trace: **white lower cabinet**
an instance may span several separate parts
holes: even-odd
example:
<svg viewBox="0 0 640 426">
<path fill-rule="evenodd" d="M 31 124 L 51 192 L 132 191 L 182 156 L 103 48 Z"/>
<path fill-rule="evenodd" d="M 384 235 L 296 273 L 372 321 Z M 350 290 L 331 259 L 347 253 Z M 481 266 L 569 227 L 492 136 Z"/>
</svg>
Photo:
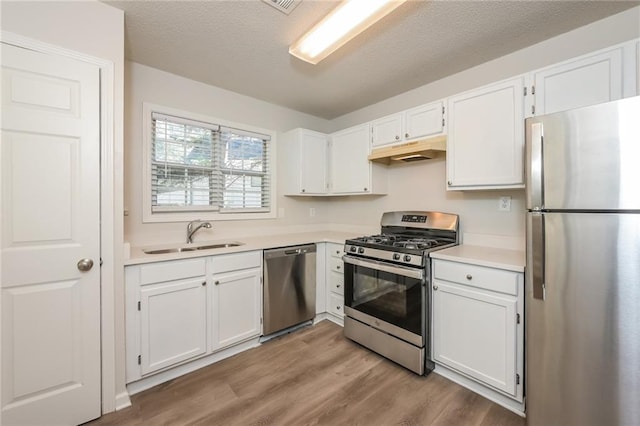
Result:
<svg viewBox="0 0 640 426">
<path fill-rule="evenodd" d="M 523 273 L 461 263 L 434 259 L 432 289 L 433 305 L 433 356 L 435 362 L 519 402 L 523 401 L 523 336 Z"/>
<path fill-rule="evenodd" d="M 207 320 L 206 307 L 206 285 L 205 276 L 197 278 L 143 286 L 140 291 L 140 319 L 141 341 L 140 362 L 142 375 L 147 374 L 205 353 L 207 348 L 206 324 Z"/>
<path fill-rule="evenodd" d="M 254 268 L 246 270 L 227 273 L 213 276 L 213 289 L 211 296 L 212 313 L 210 330 L 211 334 L 212 350 L 217 350 L 260 334 L 261 330 L 261 268 Z"/>
<path fill-rule="evenodd" d="M 326 275 L 327 283 L 327 312 L 342 324 L 344 313 L 344 262 L 341 260 L 344 253 L 344 244 L 327 243 L 326 246 L 327 253 L 326 257 L 327 261 Z"/>
<path fill-rule="evenodd" d="M 159 372 L 230 347 L 261 335 L 262 289 L 261 283 L 262 269 L 262 251 L 249 252 L 128 266 L 125 270 L 126 292 L 126 332 L 127 384 L 153 375 Z"/>
</svg>

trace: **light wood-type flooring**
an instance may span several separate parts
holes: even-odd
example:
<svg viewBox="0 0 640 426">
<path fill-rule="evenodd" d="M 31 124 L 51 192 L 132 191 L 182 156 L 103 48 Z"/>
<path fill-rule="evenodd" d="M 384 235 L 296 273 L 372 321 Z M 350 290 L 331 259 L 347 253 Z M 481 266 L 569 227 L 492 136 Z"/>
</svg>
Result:
<svg viewBox="0 0 640 426">
<path fill-rule="evenodd" d="M 90 425 L 345 425 L 525 425 L 524 419 L 492 402 L 434 373 L 425 377 L 416 375 L 343 337 L 342 328 L 328 321 L 322 321 L 316 325 L 302 329 L 267 342 L 258 347 L 132 396 L 132 407 L 104 416 Z"/>
</svg>

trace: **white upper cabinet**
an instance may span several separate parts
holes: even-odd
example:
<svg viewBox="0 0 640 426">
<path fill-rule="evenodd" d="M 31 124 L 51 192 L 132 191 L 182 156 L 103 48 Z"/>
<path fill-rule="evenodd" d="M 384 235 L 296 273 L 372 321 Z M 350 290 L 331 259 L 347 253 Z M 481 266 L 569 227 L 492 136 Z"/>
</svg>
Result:
<svg viewBox="0 0 640 426">
<path fill-rule="evenodd" d="M 528 111 L 528 115 L 541 115 L 617 100 L 623 98 L 623 47 L 617 47 L 594 54 L 587 55 L 547 67 L 533 72 L 533 81 L 534 109 Z"/>
<path fill-rule="evenodd" d="M 316 196 L 374 194 L 382 194 L 386 192 L 386 169 L 377 164 L 371 164 L 368 159 L 370 152 L 370 126 L 366 123 L 328 135 L 304 129 L 294 129 L 282 135 L 279 144 L 279 154 L 283 160 L 279 178 L 284 182 L 285 195 L 301 195 Z"/>
<path fill-rule="evenodd" d="M 284 134 L 281 139 L 279 154 L 283 156 L 284 164 L 282 177 L 285 187 L 285 195 L 322 195 L 328 192 L 327 160 L 328 152 L 328 135 L 305 129 L 295 129 Z"/>
<path fill-rule="evenodd" d="M 371 123 L 372 129 L 372 146 L 375 147 L 414 140 L 415 139 L 428 137 L 440 134 L 444 132 L 444 105 L 442 101 L 439 101 L 407 110 L 396 114 L 391 115 L 375 120 Z"/>
<path fill-rule="evenodd" d="M 370 152 L 369 143 L 370 128 L 368 124 L 363 124 L 331 134 L 330 161 L 330 173 L 331 179 L 330 192 L 334 194 L 379 193 L 386 191 L 386 170 L 370 162 L 367 158 Z"/>
<path fill-rule="evenodd" d="M 523 159 L 524 151 L 524 76 L 486 86 L 451 97 L 448 101 L 447 178 L 447 190 L 477 189 L 522 188 L 524 184 Z"/>
</svg>

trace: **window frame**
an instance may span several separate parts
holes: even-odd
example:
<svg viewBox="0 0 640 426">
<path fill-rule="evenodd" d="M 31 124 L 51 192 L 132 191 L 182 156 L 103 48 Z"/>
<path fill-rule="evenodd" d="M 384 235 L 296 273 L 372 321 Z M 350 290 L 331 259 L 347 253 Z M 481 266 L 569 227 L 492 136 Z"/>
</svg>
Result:
<svg viewBox="0 0 640 426">
<path fill-rule="evenodd" d="M 277 207 L 276 202 L 276 132 L 271 130 L 245 124 L 232 122 L 217 118 L 151 103 L 143 102 L 143 159 L 142 171 L 143 175 L 142 214 L 142 223 L 175 222 L 185 222 L 198 219 L 211 221 L 228 220 L 251 220 L 276 218 Z M 269 211 L 244 211 L 195 209 L 188 211 L 152 211 L 152 172 L 153 122 L 152 116 L 153 112 L 200 122 L 262 134 L 270 136 L 267 167 L 269 182 Z"/>
</svg>

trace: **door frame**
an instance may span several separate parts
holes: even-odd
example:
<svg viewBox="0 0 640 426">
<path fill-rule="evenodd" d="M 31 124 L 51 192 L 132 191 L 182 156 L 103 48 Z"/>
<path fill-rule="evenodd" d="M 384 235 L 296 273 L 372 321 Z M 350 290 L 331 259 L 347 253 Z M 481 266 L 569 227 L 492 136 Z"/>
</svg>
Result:
<svg viewBox="0 0 640 426">
<path fill-rule="evenodd" d="M 117 202 L 115 190 L 122 185 L 122 146 L 116 146 L 114 105 L 115 92 L 115 64 L 111 61 L 96 57 L 5 31 L 0 31 L 0 41 L 8 44 L 38 52 L 66 57 L 98 66 L 100 73 L 100 241 L 100 255 L 101 259 L 100 282 L 101 312 L 100 316 L 101 338 L 101 395 L 102 415 L 130 405 L 129 394 L 125 391 L 117 395 L 117 365 L 124 356 L 124 329 L 115 327 L 125 321 L 117 321 L 116 310 L 120 314 L 124 312 L 124 308 L 117 310 L 115 301 L 122 298 L 123 288 L 118 289 L 115 283 L 123 284 L 123 250 L 116 247 L 122 247 L 123 229 L 121 202 Z M 122 354 L 117 353 L 119 347 Z"/>
</svg>

